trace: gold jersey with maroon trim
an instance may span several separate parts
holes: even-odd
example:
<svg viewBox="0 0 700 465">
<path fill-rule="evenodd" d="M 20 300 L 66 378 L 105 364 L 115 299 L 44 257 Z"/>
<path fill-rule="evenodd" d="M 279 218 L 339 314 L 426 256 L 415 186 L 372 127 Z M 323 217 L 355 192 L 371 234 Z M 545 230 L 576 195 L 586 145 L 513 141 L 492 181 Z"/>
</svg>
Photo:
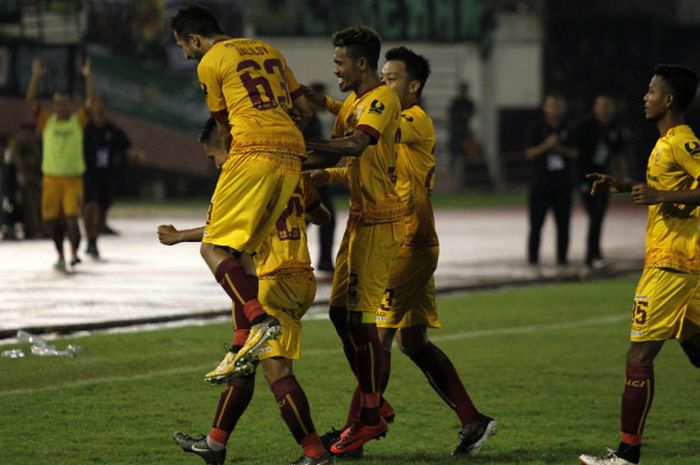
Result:
<svg viewBox="0 0 700 465">
<path fill-rule="evenodd" d="M 397 177 L 397 189 L 401 197 L 413 210 L 405 220 L 404 239 L 403 244 L 410 246 L 432 246 L 439 245 L 431 200 L 431 194 L 435 180 L 435 133 L 432 120 L 428 114 L 418 105 L 414 105 L 402 112 L 400 128 L 401 132 L 401 140 L 398 146 Z"/>
<path fill-rule="evenodd" d="M 253 39 L 235 38 L 217 42 L 202 58 L 197 69 L 200 84 L 205 95 L 208 107 L 213 115 L 226 113 L 233 140 L 231 151 L 251 150 L 278 151 L 298 154 L 303 157 L 305 149 L 302 135 L 289 114 L 293 97 L 301 94 L 302 90 L 281 52 L 263 41 Z"/>
<path fill-rule="evenodd" d="M 347 177 L 350 193 L 350 214 L 366 224 L 373 224 L 397 221 L 405 217 L 408 210 L 396 191 L 396 144 L 399 138 L 400 110 L 400 102 L 394 91 L 382 83 L 358 96 L 353 92 L 345 100 L 336 118 L 333 130 L 333 137 L 350 136 L 356 129 L 370 135 L 371 142 L 359 157 L 351 157 L 347 165 Z"/>
<path fill-rule="evenodd" d="M 645 267 L 664 268 L 695 273 L 700 272 L 700 207 L 692 205 L 661 203 L 648 206 L 648 219 L 646 233 Z M 679 125 L 670 129 L 663 137 L 659 138 L 649 157 L 646 175 L 647 184 L 654 189 L 663 190 L 690 190 L 699 188 L 700 170 L 700 142 L 688 125 Z"/>
<path fill-rule="evenodd" d="M 317 208 L 320 204 L 320 199 L 315 189 L 307 185 L 302 177 L 300 182 L 290 199 L 286 208 L 277 220 L 275 229 L 256 251 L 255 257 L 256 271 L 258 277 L 291 273 L 304 270 L 312 270 L 311 261 L 308 249 L 305 212 Z"/>
</svg>

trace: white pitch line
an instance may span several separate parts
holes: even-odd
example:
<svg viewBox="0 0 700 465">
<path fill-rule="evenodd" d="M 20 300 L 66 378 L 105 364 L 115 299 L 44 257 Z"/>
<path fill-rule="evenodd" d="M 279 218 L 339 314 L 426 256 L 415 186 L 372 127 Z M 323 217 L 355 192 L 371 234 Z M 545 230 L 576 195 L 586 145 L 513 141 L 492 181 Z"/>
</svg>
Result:
<svg viewBox="0 0 700 465">
<path fill-rule="evenodd" d="M 577 328 L 584 326 L 591 326 L 604 325 L 621 322 L 629 318 L 628 314 L 620 314 L 605 317 L 542 325 L 535 325 L 479 330 L 448 334 L 431 336 L 430 340 L 439 341 L 451 341 L 498 335 L 526 334 Z M 4 391 L 0 392 L 0 397 L 38 393 L 58 390 L 78 388 L 90 385 L 153 379 L 157 377 L 191 373 L 198 371 L 202 372 L 210 368 L 211 364 L 165 369 L 141 374 L 126 376 L 119 376 L 76 381 L 57 385 L 52 385 L 36 388 L 26 388 Z M 341 349 L 313 349 L 302 352 L 306 356 L 323 355 L 342 352 Z"/>
</svg>

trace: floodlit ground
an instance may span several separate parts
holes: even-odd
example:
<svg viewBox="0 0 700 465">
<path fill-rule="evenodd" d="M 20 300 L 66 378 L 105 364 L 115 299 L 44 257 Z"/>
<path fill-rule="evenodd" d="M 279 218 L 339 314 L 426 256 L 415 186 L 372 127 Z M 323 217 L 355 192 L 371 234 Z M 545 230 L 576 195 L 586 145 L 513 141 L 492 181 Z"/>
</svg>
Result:
<svg viewBox="0 0 700 465">
<path fill-rule="evenodd" d="M 196 208 L 185 209 L 165 208 L 145 211 L 137 209 L 117 211 L 110 223 L 122 233 L 120 237 L 106 236 L 99 241 L 103 259 L 96 262 L 85 256 L 75 273 L 65 274 L 52 271 L 55 254 L 51 241 L 0 242 L 0 341 L 14 334 L 18 328 L 60 328 L 102 324 L 109 325 L 125 321 L 159 319 L 226 312 L 230 301 L 216 283 L 201 259 L 196 244 L 184 244 L 172 247 L 161 246 L 157 241 L 155 231 L 158 224 L 172 223 L 179 227 L 200 226 L 201 218 Z M 525 245 L 527 230 L 526 210 L 522 207 L 499 207 L 495 208 L 443 209 L 436 211 L 436 220 L 441 242 L 441 254 L 437 277 L 438 288 L 462 288 L 488 284 L 529 281 L 540 277 L 525 265 Z M 646 209 L 623 201 L 613 205 L 605 223 L 603 249 L 615 269 L 639 270 L 643 251 Z M 575 277 L 580 274 L 588 221 L 578 206 L 574 211 L 571 228 L 571 269 L 557 270 L 554 266 L 554 227 L 552 217 L 545 224 L 541 250 L 544 278 Z M 316 300 L 322 303 L 329 297 L 329 280 L 320 281 Z M 311 227 L 309 244 L 313 258 L 318 256 L 317 229 Z M 346 216 L 341 212 L 338 219 L 336 247 L 343 233 Z"/>
<path fill-rule="evenodd" d="M 444 329 L 432 331 L 430 336 L 452 359 L 478 407 L 499 421 L 499 431 L 476 458 L 450 458 L 459 427 L 456 417 L 433 392 L 419 370 L 394 349 L 392 378 L 386 395 L 398 414 L 386 438 L 366 445 L 364 465 L 435 464 L 575 464 L 580 453 L 602 452 L 618 443 L 618 410 L 623 381 L 630 304 L 637 275 L 605 281 L 555 284 L 525 288 L 475 292 L 438 300 Z M 220 324 L 125 334 L 100 335 L 54 341 L 60 347 L 70 342 L 86 348 L 74 359 L 23 358 L 18 360 L 0 359 L 0 461 L 3 465 L 42 464 L 60 465 L 105 464 L 200 465 L 202 459 L 180 451 L 169 436 L 174 430 L 207 433 L 221 389 L 204 384 L 201 376 L 218 362 L 223 344 L 230 336 L 230 324 Z M 653 464 L 696 465 L 699 461 L 697 439 L 700 432 L 700 372 L 688 363 L 675 341 L 666 346 L 656 365 L 656 396 L 647 423 L 642 463 Z M 303 358 L 296 366 L 296 375 L 307 392 L 318 431 L 342 424 L 354 384 L 335 333 L 327 320 L 311 320 L 304 323 Z M 230 440 L 227 464 L 286 464 L 296 459 L 301 453 L 283 424 L 272 396 L 259 375 L 254 399 Z"/>
</svg>

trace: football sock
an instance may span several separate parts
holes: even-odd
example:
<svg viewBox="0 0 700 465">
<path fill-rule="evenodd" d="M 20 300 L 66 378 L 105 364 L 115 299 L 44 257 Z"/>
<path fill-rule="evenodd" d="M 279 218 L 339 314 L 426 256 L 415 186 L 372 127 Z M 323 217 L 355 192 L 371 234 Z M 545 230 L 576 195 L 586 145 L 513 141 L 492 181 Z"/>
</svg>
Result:
<svg viewBox="0 0 700 465">
<path fill-rule="evenodd" d="M 345 425 L 343 429 L 348 427 L 353 424 L 355 420 L 359 417 L 361 406 L 361 395 L 362 393 L 358 385 L 354 391 Z"/>
<path fill-rule="evenodd" d="M 209 437 L 214 441 L 225 445 L 226 441 L 231 433 L 234 429 L 237 422 L 243 414 L 251 400 L 253 395 L 255 383 L 255 374 L 251 375 L 235 378 L 226 386 L 225 390 L 221 393 L 220 398 Z"/>
<path fill-rule="evenodd" d="M 424 373 L 432 387 L 451 408 L 455 410 L 463 426 L 479 419 L 481 415 L 472 402 L 450 359 L 436 346 L 428 340 L 416 353 L 411 355 L 411 359 Z"/>
<path fill-rule="evenodd" d="M 52 238 L 54 242 L 57 251 L 60 258 L 64 258 L 64 232 L 62 224 L 60 219 L 56 221 L 53 227 L 52 234 Z"/>
<path fill-rule="evenodd" d="M 233 337 L 232 344 L 234 346 L 243 346 L 247 340 L 250 330 L 250 323 L 247 319 L 243 311 L 243 307 L 234 301 L 232 308 Z"/>
<path fill-rule="evenodd" d="M 355 348 L 349 334 L 348 312 L 345 308 L 337 307 L 331 307 L 329 311 L 329 316 L 335 328 L 337 333 L 341 339 L 344 353 L 352 371 L 356 374 L 355 364 L 356 358 Z"/>
<path fill-rule="evenodd" d="M 313 432 L 301 439 L 300 444 L 302 447 L 304 455 L 314 459 L 321 457 L 325 451 L 323 444 L 317 432 Z"/>
<path fill-rule="evenodd" d="M 206 438 L 206 442 L 208 447 L 213 451 L 217 451 L 221 450 L 225 448 L 226 441 L 228 440 L 229 433 L 219 429 L 213 428 L 212 430 Z"/>
<path fill-rule="evenodd" d="M 310 409 L 307 398 L 302 388 L 293 374 L 280 379 L 273 383 L 271 387 L 272 392 L 277 402 L 282 417 L 297 442 L 304 448 L 305 454 L 316 458 L 323 453 L 323 446 L 321 442 L 311 418 Z"/>
<path fill-rule="evenodd" d="M 265 317 L 265 313 L 257 298 L 257 290 L 254 282 L 257 278 L 247 275 L 239 262 L 233 257 L 229 257 L 221 262 L 217 268 L 215 274 L 215 278 L 232 300 L 235 303 L 243 306 L 243 311 L 248 321 L 253 322 L 257 322 Z"/>
<path fill-rule="evenodd" d="M 641 444 L 633 445 L 621 442 L 618 447 L 617 451 L 615 453 L 617 456 L 635 464 L 639 463 L 640 458 L 640 454 Z"/>
<path fill-rule="evenodd" d="M 380 402 L 380 379 L 383 368 L 383 350 L 374 324 L 357 324 L 349 326 L 351 340 L 355 349 L 355 370 L 359 386 L 362 392 L 360 418 L 365 425 L 376 425 L 380 419 L 378 407 Z"/>
<path fill-rule="evenodd" d="M 384 393 L 387 389 L 390 377 L 391 367 L 391 351 L 384 348 L 381 352 L 383 357 L 382 370 L 380 376 L 380 380 L 379 387 L 381 392 Z"/>
<path fill-rule="evenodd" d="M 644 423 L 652 402 L 654 390 L 654 384 L 653 365 L 647 365 L 633 364 L 628 362 L 626 368 L 626 380 L 621 405 L 621 439 L 623 443 L 628 444 L 632 446 L 641 444 Z"/>
</svg>

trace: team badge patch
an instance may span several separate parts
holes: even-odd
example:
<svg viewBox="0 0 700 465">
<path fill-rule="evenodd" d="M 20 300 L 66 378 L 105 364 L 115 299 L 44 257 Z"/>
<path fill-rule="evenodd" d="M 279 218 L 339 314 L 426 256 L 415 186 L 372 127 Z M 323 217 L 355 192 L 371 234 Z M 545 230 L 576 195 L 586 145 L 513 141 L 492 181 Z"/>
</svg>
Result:
<svg viewBox="0 0 700 465">
<path fill-rule="evenodd" d="M 691 141 L 689 142 L 688 142 L 684 145 L 685 149 L 690 155 L 694 156 L 700 153 L 700 143 L 697 141 Z"/>
<path fill-rule="evenodd" d="M 385 108 L 385 105 L 380 102 L 380 101 L 376 99 L 371 102 L 370 106 L 369 113 L 375 113 L 379 115 L 381 115 Z"/>
</svg>

